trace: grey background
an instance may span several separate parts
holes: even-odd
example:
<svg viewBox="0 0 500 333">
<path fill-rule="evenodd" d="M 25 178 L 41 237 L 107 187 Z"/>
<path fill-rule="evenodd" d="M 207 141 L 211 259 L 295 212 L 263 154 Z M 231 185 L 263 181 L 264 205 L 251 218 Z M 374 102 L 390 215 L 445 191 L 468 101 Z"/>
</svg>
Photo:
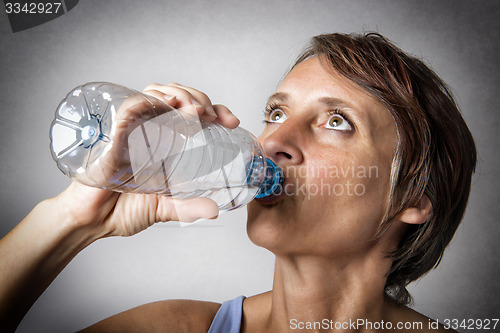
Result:
<svg viewBox="0 0 500 333">
<path fill-rule="evenodd" d="M 55 195 L 70 183 L 58 170 L 49 153 L 48 129 L 57 105 L 71 88 L 88 81 L 111 81 L 140 90 L 150 82 L 166 83 L 174 81 L 193 86 L 207 93 L 215 103 L 224 103 L 240 117 L 243 127 L 257 134 L 262 130 L 261 115 L 266 100 L 297 53 L 314 34 L 330 32 L 357 32 L 376 29 L 407 51 L 423 57 L 452 87 L 476 141 L 480 158 L 467 214 L 440 267 L 411 287 L 416 309 L 433 318 L 499 318 L 499 270 L 498 171 L 499 80 L 500 1 L 300 1 L 296 0 L 282 1 L 97 1 L 85 0 L 60 18 L 29 30 L 12 34 L 5 12 L 0 14 L 0 107 L 2 117 L 0 123 L 0 210 L 1 214 L 0 235 L 5 235 L 41 200 Z M 101 240 L 84 250 L 54 282 L 33 307 L 20 326 L 19 332 L 47 331 L 54 332 L 76 330 L 123 310 L 154 300 L 181 298 L 223 301 L 242 294 L 251 295 L 268 290 L 272 287 L 273 255 L 251 244 L 245 233 L 246 209 L 221 215 L 217 222 L 207 222 L 190 227 L 158 226 L 132 237 Z"/>
</svg>

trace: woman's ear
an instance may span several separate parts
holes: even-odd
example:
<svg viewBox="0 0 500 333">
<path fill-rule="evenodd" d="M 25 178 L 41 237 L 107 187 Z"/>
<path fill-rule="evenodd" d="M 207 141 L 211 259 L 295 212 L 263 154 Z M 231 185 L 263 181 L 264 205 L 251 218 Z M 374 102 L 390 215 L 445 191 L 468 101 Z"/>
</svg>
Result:
<svg viewBox="0 0 500 333">
<path fill-rule="evenodd" d="M 427 196 L 424 194 L 415 206 L 404 209 L 396 218 L 400 221 L 404 223 L 413 224 L 421 224 L 426 222 L 430 216 L 432 212 L 432 204 Z"/>
</svg>

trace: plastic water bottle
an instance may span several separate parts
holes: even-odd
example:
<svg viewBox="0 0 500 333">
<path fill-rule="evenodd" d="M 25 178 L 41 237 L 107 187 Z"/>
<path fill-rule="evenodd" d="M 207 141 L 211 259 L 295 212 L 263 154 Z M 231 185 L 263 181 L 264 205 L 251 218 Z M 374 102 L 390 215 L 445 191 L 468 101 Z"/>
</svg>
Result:
<svg viewBox="0 0 500 333">
<path fill-rule="evenodd" d="M 90 186 L 121 192 L 156 193 L 177 198 L 207 197 L 215 201 L 221 210 L 231 210 L 246 204 L 255 198 L 269 196 L 279 190 L 283 177 L 282 171 L 269 159 L 265 157 L 263 149 L 254 136 L 242 128 L 231 129 L 199 119 L 193 108 L 175 109 L 153 97 L 112 83 L 98 82 L 85 84 L 72 90 L 58 106 L 50 131 L 50 146 L 53 158 L 61 171 L 69 177 Z"/>
</svg>

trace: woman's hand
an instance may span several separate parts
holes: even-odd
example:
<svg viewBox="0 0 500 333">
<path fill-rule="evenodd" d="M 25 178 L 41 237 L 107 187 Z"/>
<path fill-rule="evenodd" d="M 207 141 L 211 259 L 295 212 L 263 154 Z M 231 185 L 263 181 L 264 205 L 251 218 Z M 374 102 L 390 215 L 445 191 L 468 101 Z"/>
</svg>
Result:
<svg viewBox="0 0 500 333">
<path fill-rule="evenodd" d="M 86 186 L 75 181 L 63 192 L 53 199 L 55 205 L 61 212 L 61 219 L 69 229 L 88 229 L 95 239 L 111 236 L 131 236 L 149 227 L 157 222 L 179 221 L 186 222 L 191 222 L 201 219 L 212 219 L 217 217 L 219 212 L 217 204 L 208 198 L 198 198 L 181 200 L 155 194 L 142 194 L 120 193 Z"/>
</svg>

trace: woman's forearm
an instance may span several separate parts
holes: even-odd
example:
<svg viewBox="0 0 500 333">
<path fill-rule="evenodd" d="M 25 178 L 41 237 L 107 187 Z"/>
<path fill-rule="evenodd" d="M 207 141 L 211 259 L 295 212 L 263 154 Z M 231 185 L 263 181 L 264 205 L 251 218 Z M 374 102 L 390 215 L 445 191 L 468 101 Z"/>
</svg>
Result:
<svg viewBox="0 0 500 333">
<path fill-rule="evenodd" d="M 37 205 L 24 220 L 0 241 L 0 327 L 2 332 L 14 330 L 32 305 L 67 264 L 83 249 L 94 241 L 102 236 L 96 233 L 95 229 L 75 226 L 70 220 L 71 216 L 64 213 L 56 199 L 48 199 Z"/>
</svg>

